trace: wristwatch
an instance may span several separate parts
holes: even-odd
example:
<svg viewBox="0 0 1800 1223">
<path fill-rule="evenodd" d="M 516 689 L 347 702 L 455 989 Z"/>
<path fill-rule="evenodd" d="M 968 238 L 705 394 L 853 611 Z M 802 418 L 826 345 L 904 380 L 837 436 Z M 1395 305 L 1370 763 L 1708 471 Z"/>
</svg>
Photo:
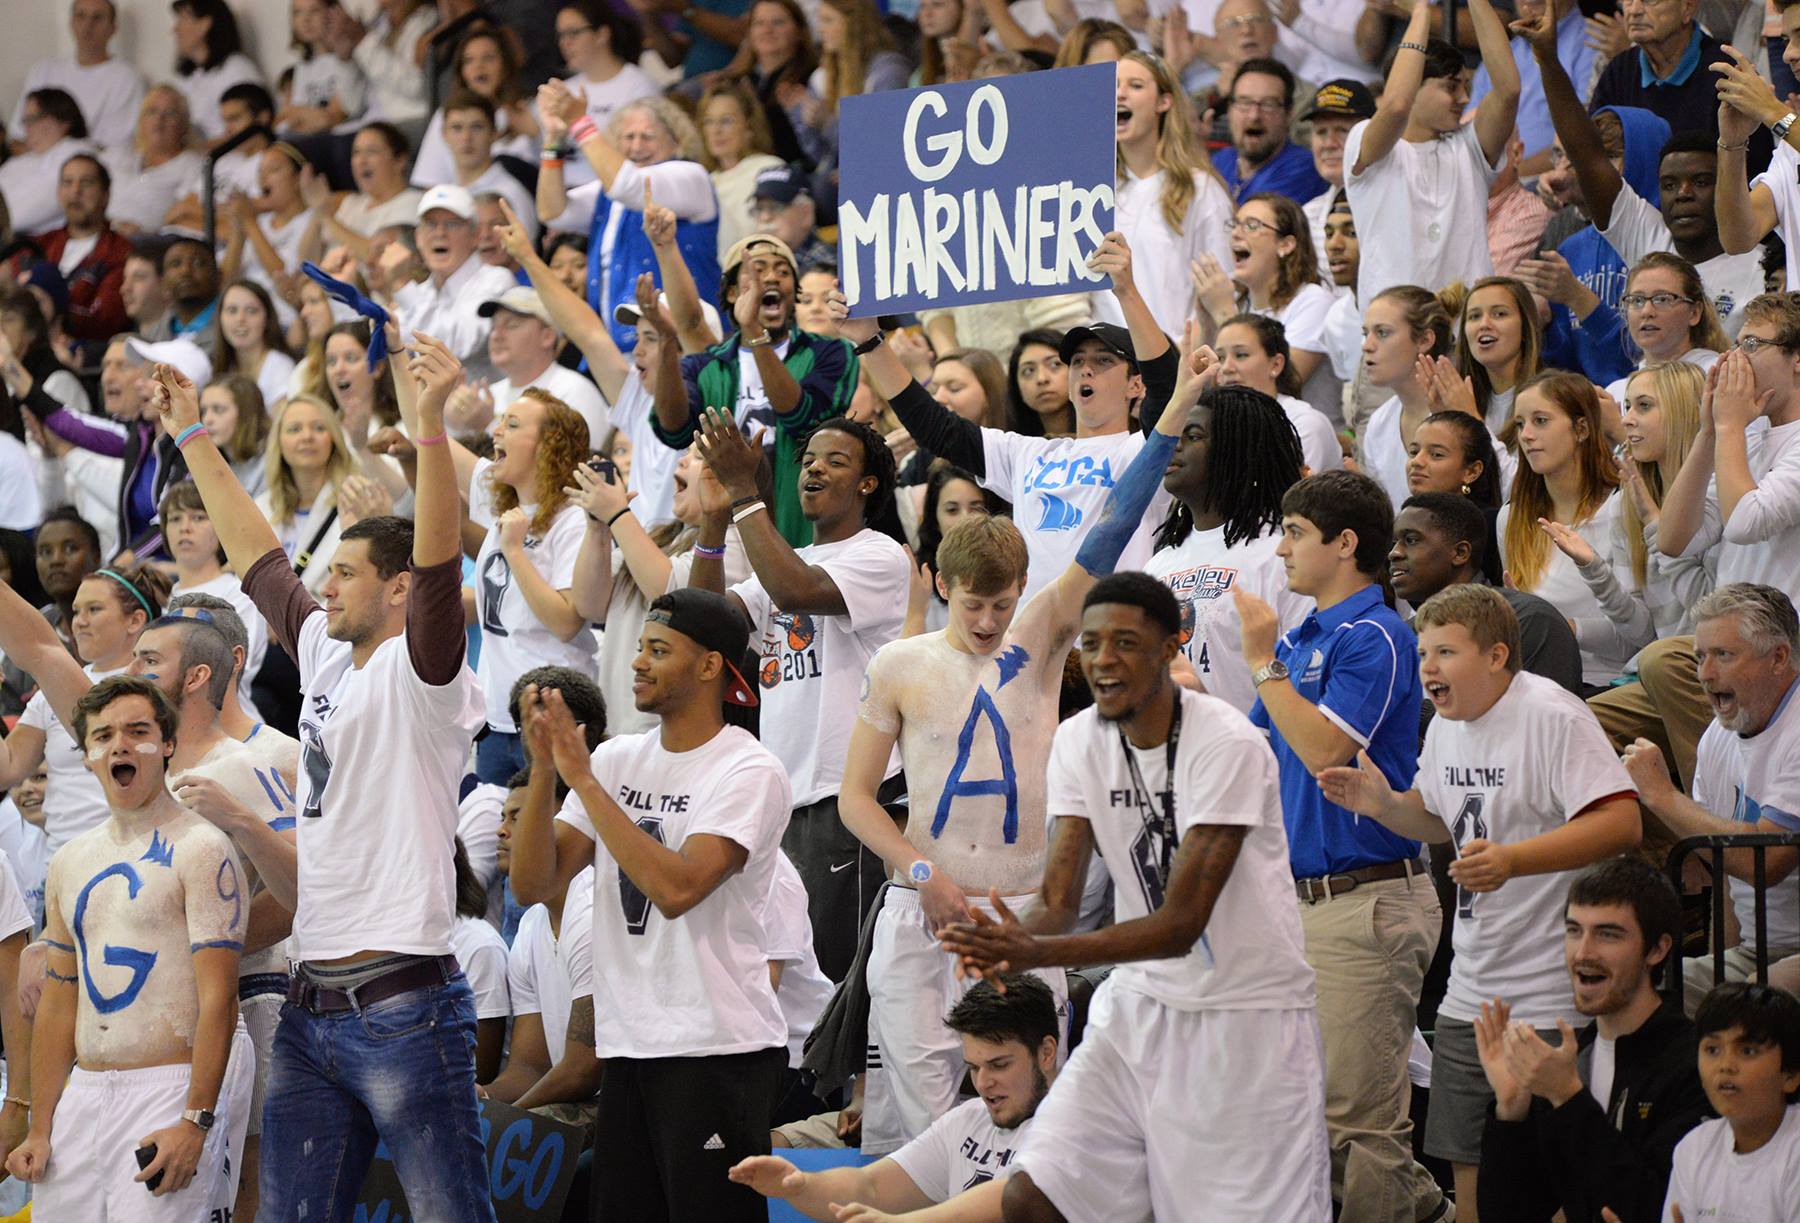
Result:
<svg viewBox="0 0 1800 1223">
<path fill-rule="evenodd" d="M 868 339 L 853 347 L 853 353 L 858 356 L 866 355 L 884 342 L 884 335 L 879 330 Z"/>
<path fill-rule="evenodd" d="M 1286 680 L 1290 674 L 1287 665 L 1277 658 L 1255 670 L 1252 674 L 1253 689 L 1259 688 L 1263 683 L 1273 679 Z"/>
<path fill-rule="evenodd" d="M 212 1111 L 204 1109 L 188 1109 L 181 1112 L 181 1119 L 191 1122 L 204 1132 L 209 1132 L 215 1122 L 215 1116 Z"/>
<path fill-rule="evenodd" d="M 1771 126 L 1771 132 L 1776 141 L 1781 142 L 1785 141 L 1790 130 L 1800 117 L 1794 111 L 1789 111 Z"/>
<path fill-rule="evenodd" d="M 916 885 L 922 885 L 929 881 L 934 875 L 934 867 L 928 860 L 920 859 L 913 862 L 909 867 L 907 873 L 909 880 Z"/>
</svg>

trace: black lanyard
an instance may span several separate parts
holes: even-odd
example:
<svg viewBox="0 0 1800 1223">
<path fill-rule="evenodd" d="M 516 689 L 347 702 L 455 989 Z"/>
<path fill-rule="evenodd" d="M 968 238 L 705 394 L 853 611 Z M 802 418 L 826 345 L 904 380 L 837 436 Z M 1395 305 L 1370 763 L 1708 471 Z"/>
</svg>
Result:
<svg viewBox="0 0 1800 1223">
<path fill-rule="evenodd" d="M 1161 888 L 1166 890 L 1176 836 L 1173 795 L 1174 791 L 1174 772 L 1180 736 L 1183 704 L 1180 689 L 1176 688 L 1166 747 L 1165 788 L 1159 792 L 1160 804 L 1160 829 L 1163 837 L 1159 862 L 1155 863 Z M 1132 748 L 1121 727 L 1119 738 L 1129 770 L 1141 821 L 1146 832 L 1153 835 L 1157 829 L 1148 813 L 1152 810 L 1151 795 L 1141 773 Z"/>
</svg>

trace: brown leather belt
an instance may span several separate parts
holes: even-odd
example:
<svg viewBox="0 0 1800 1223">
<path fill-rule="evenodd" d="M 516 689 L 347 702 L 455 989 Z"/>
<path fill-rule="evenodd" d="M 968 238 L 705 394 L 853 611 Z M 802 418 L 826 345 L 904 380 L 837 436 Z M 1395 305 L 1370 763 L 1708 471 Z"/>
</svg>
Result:
<svg viewBox="0 0 1800 1223">
<path fill-rule="evenodd" d="M 1362 884 L 1399 879 L 1428 874 L 1428 869 L 1420 859 L 1409 859 L 1370 866 L 1339 874 L 1295 880 L 1297 896 L 1303 902 L 1314 903 L 1353 891 Z"/>
<path fill-rule="evenodd" d="M 317 1014 L 332 1014 L 361 1009 L 407 992 L 444 984 L 462 970 L 454 954 L 416 960 L 347 990 L 321 986 L 307 979 L 301 971 L 296 971 L 290 980 L 287 996 L 288 1002 Z"/>
</svg>

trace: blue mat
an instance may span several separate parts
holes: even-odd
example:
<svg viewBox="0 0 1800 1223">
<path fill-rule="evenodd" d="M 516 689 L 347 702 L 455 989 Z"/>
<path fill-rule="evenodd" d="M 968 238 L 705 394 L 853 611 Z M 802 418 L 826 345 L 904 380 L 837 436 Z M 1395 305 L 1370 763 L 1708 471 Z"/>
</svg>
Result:
<svg viewBox="0 0 1800 1223">
<path fill-rule="evenodd" d="M 784 1148 L 773 1152 L 788 1160 L 802 1171 L 813 1172 L 835 1168 L 861 1166 L 877 1161 L 873 1158 L 865 1157 L 856 1148 L 834 1149 L 812 1149 Z M 785 1202 L 772 1199 L 769 1203 L 769 1223 L 808 1223 L 808 1218 Z"/>
</svg>

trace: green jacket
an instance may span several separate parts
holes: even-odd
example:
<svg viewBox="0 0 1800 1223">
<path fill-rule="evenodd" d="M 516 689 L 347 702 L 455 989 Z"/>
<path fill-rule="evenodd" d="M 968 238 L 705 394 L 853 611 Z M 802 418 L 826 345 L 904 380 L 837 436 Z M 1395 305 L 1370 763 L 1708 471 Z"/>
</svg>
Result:
<svg viewBox="0 0 1800 1223">
<path fill-rule="evenodd" d="M 801 399 L 792 412 L 776 415 L 773 504 L 769 507 L 779 532 L 796 549 L 811 544 L 812 530 L 799 505 L 798 481 L 806 439 L 822 420 L 846 414 L 858 383 L 859 362 L 848 341 L 815 335 L 795 328 L 783 364 L 800 386 Z M 652 426 L 662 443 L 683 450 L 693 442 L 702 412 L 710 407 L 734 412 L 740 385 L 739 332 L 732 332 L 721 344 L 682 358 L 681 369 L 688 396 L 689 416 L 680 431 L 665 431 L 652 415 Z"/>
</svg>

